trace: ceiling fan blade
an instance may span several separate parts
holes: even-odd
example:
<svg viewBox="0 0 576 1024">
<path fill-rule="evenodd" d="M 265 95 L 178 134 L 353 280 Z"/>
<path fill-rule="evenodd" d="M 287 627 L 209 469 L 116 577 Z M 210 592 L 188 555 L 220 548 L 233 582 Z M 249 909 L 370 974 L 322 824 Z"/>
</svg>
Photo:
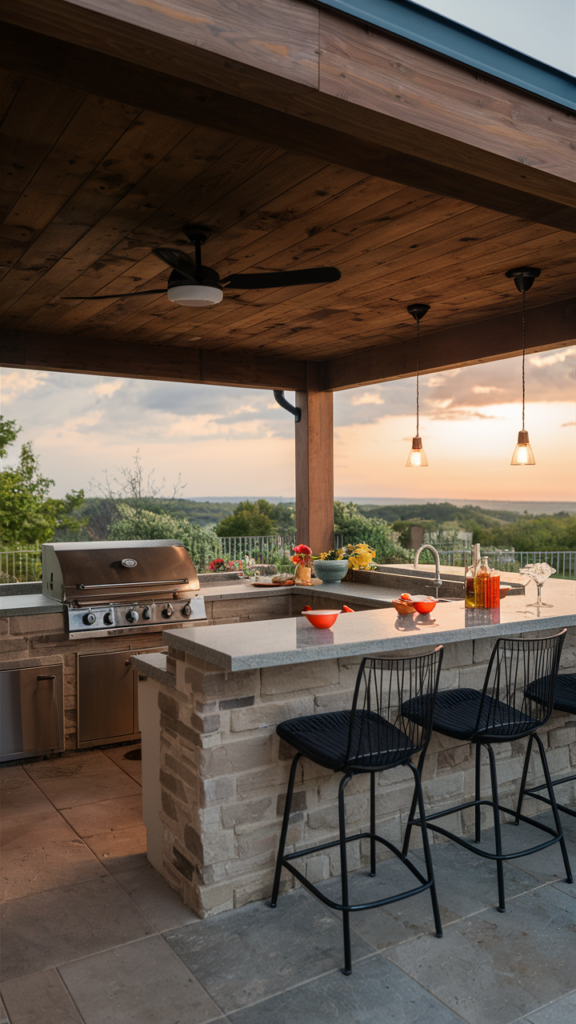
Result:
<svg viewBox="0 0 576 1024">
<path fill-rule="evenodd" d="M 336 267 L 318 267 L 314 268 L 278 272 L 232 275 L 224 282 L 232 288 L 249 289 L 274 288 L 308 284 L 318 284 L 334 282 L 340 280 L 341 274 Z"/>
<path fill-rule="evenodd" d="M 118 298 L 133 297 L 141 295 L 166 294 L 166 288 L 158 289 L 129 293 L 109 294 L 103 295 L 81 296 L 60 296 L 61 299 L 66 300 L 102 300 L 114 298 Z"/>
<path fill-rule="evenodd" d="M 184 277 L 196 282 L 196 266 L 193 260 L 183 251 L 179 249 L 167 247 L 160 247 L 153 250 L 153 254 L 170 266 Z"/>
</svg>

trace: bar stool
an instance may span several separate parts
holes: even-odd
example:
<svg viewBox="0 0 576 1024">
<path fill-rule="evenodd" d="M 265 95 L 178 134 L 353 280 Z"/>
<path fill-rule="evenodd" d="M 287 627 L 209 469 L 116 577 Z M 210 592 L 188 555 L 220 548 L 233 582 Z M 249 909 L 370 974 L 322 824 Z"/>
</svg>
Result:
<svg viewBox="0 0 576 1024">
<path fill-rule="evenodd" d="M 557 677 L 553 706 L 555 710 L 561 711 L 570 714 L 576 715 L 576 674 L 564 674 Z M 546 796 L 542 795 L 540 791 L 547 788 L 550 784 L 548 780 L 541 785 L 526 789 L 526 781 L 533 737 L 531 735 L 526 754 L 517 810 L 517 814 L 520 814 L 524 796 L 528 795 L 549 805 L 552 801 Z M 571 781 L 576 781 L 576 774 L 572 774 L 550 782 L 553 788 Z M 528 688 L 530 694 L 535 701 L 540 702 L 539 685 L 537 681 Z M 557 802 L 558 809 L 576 818 L 576 810 Z"/>
<path fill-rule="evenodd" d="M 432 719 L 442 660 L 443 649 L 440 645 L 431 653 L 405 659 L 363 658 L 357 677 L 351 710 L 308 716 L 285 721 L 276 726 L 278 735 L 297 750 L 290 773 L 276 866 L 271 906 L 277 905 L 282 866 L 286 868 L 310 891 L 327 906 L 342 912 L 344 947 L 344 975 L 352 974 L 349 913 L 383 906 L 430 889 L 436 932 L 440 938 L 442 930 L 424 814 L 421 780 L 421 770 L 432 727 Z M 297 766 L 301 756 L 343 775 L 339 788 L 339 838 L 301 851 L 284 854 Z M 408 766 L 414 774 L 414 807 L 418 802 L 427 877 L 391 842 L 376 834 L 375 779 L 376 773 L 399 766 Z M 376 875 L 376 843 L 381 843 L 401 860 L 417 879 L 418 886 L 393 896 L 363 904 L 350 905 L 348 891 L 346 844 L 362 839 L 370 839 L 370 876 Z M 340 904 L 327 897 L 293 865 L 292 860 L 336 846 L 340 847 L 342 897 Z M 346 836 L 344 795 L 347 784 L 355 774 L 370 774 L 370 831 Z M 401 710 L 403 700 L 423 710 L 418 721 L 408 720 Z M 410 759 L 417 753 L 421 755 L 417 768 Z"/>
<path fill-rule="evenodd" d="M 444 691 L 437 697 L 433 714 L 433 729 L 442 734 L 476 744 L 475 799 L 426 816 L 427 826 L 476 854 L 496 862 L 498 883 L 499 911 L 505 912 L 503 860 L 519 859 L 560 842 L 568 883 L 573 881 L 563 832 L 551 783 L 545 751 L 537 731 L 549 718 L 553 707 L 554 691 L 562 647 L 566 633 L 565 629 L 550 637 L 538 640 L 498 638 L 491 656 L 482 691 L 467 689 Z M 555 824 L 555 830 L 519 813 L 519 809 L 510 809 L 499 804 L 496 766 L 493 744 L 517 740 L 528 736 L 536 740 L 543 767 Z M 493 808 L 496 853 L 485 852 L 462 837 L 434 823 L 439 818 L 474 806 L 475 812 L 475 844 L 481 841 L 481 805 Z M 531 848 L 505 854 L 502 850 L 500 811 L 510 815 L 517 821 L 521 820 L 549 834 L 552 838 Z M 488 751 L 491 785 L 491 799 L 482 799 L 480 792 L 480 759 L 482 746 Z M 403 704 L 404 713 L 418 723 L 424 720 L 424 709 L 417 702 Z M 413 799 L 403 847 L 404 856 L 408 851 L 412 826 L 422 821 L 414 818 L 416 803 Z M 530 692 L 536 686 L 537 700 Z"/>
</svg>

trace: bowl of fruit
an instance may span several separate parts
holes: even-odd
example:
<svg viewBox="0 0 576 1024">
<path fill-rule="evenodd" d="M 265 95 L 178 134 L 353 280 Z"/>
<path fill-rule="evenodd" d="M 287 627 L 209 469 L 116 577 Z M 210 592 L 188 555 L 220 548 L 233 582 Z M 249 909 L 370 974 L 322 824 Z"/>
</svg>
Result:
<svg viewBox="0 0 576 1024">
<path fill-rule="evenodd" d="M 393 606 L 399 615 L 405 615 L 412 614 L 415 610 L 411 595 L 407 593 L 402 593 L 399 598 L 392 601 Z"/>
<path fill-rule="evenodd" d="M 437 603 L 436 599 L 426 595 L 418 595 L 412 597 L 412 603 L 416 611 L 421 614 L 430 614 L 435 608 Z"/>
</svg>

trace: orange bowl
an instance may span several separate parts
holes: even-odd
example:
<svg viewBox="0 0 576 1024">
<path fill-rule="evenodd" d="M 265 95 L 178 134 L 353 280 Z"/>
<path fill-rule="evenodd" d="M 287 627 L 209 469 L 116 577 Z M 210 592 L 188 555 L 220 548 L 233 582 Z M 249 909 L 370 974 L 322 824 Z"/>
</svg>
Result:
<svg viewBox="0 0 576 1024">
<path fill-rule="evenodd" d="M 333 625 L 340 613 L 340 609 L 336 610 L 320 610 L 302 611 L 301 614 L 306 617 L 309 622 L 317 629 L 325 629 L 329 628 Z"/>
<path fill-rule="evenodd" d="M 412 602 L 416 611 L 421 614 L 427 614 L 433 611 L 436 606 L 437 602 L 435 599 L 425 595 L 419 595 L 412 598 Z"/>
<path fill-rule="evenodd" d="M 412 603 L 398 599 L 391 602 L 398 614 L 402 615 L 406 615 L 414 613 L 414 606 Z"/>
</svg>

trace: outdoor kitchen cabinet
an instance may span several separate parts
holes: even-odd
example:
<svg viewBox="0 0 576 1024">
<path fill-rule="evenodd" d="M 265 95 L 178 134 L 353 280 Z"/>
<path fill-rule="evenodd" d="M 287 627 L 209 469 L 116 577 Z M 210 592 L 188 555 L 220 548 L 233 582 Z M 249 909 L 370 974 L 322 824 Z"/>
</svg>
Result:
<svg viewBox="0 0 576 1024">
<path fill-rule="evenodd" d="M 77 693 L 77 748 L 89 747 L 139 738 L 137 695 L 138 691 L 137 675 L 129 658 L 136 653 L 133 649 L 99 654 L 78 654 Z"/>
</svg>

